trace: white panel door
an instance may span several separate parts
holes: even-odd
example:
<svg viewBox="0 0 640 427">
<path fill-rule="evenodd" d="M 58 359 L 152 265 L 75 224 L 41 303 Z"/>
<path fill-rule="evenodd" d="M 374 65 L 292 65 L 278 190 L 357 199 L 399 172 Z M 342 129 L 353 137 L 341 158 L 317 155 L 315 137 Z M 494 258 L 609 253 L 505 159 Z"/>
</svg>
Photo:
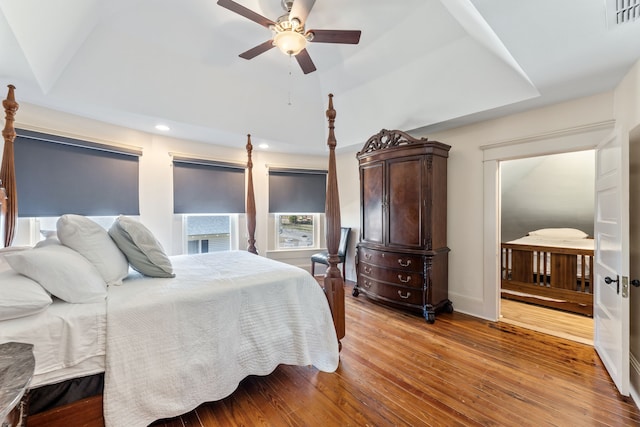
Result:
<svg viewBox="0 0 640 427">
<path fill-rule="evenodd" d="M 612 134 L 596 148 L 595 219 L 594 236 L 595 240 L 594 283 L 594 344 L 597 352 L 621 394 L 625 396 L 629 394 L 629 306 L 628 291 L 629 261 L 628 174 L 628 157 L 628 144 L 616 134 Z"/>
</svg>

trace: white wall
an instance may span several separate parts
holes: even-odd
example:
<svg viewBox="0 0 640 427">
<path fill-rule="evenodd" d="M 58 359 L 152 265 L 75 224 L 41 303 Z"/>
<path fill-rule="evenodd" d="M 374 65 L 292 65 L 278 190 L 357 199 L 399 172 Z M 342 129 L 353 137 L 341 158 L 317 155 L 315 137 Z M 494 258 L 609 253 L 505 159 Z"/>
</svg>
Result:
<svg viewBox="0 0 640 427">
<path fill-rule="evenodd" d="M 595 150 L 580 151 L 505 161 L 500 163 L 501 180 L 501 241 L 505 242 L 522 237 L 530 231 L 545 228 L 576 228 L 593 237 L 594 221 L 594 196 Z"/>
<path fill-rule="evenodd" d="M 340 149 L 340 142 L 339 123 L 337 123 L 336 133 L 337 145 L 337 152 L 336 159 L 341 212 L 341 225 L 344 227 L 351 227 L 351 232 L 346 261 L 346 274 L 347 280 L 356 281 L 355 264 L 355 247 L 359 240 L 360 236 L 360 198 L 359 167 L 356 155 L 361 147 L 352 147 L 348 149 Z"/>
</svg>

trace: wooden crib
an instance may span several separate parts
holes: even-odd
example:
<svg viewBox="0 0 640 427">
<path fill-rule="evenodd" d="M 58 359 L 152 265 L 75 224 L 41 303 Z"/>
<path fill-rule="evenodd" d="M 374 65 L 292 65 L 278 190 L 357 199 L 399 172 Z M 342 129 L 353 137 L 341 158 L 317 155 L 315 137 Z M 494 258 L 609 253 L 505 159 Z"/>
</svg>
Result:
<svg viewBox="0 0 640 427">
<path fill-rule="evenodd" d="M 584 239 L 578 247 L 560 247 L 507 242 L 501 244 L 502 258 L 501 297 L 516 300 L 590 316 L 593 316 L 593 282 L 592 278 L 594 250 L 583 246 L 593 246 L 593 239 Z"/>
</svg>

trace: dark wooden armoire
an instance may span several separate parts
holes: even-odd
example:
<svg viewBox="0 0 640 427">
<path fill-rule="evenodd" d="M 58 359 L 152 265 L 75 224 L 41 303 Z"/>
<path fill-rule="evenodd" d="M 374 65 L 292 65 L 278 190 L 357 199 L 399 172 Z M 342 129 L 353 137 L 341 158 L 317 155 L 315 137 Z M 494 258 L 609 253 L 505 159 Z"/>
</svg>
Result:
<svg viewBox="0 0 640 427">
<path fill-rule="evenodd" d="M 421 311 L 427 322 L 434 323 L 436 312 L 442 310 L 452 312 L 453 306 L 448 297 L 448 252 L 446 235 L 447 201 L 447 160 L 450 146 L 439 142 L 413 138 L 400 130 L 382 130 L 368 140 L 357 156 L 359 163 L 361 232 L 356 254 L 357 282 L 353 290 L 353 296 L 357 297 L 361 293 L 374 300 L 402 308 Z"/>
</svg>

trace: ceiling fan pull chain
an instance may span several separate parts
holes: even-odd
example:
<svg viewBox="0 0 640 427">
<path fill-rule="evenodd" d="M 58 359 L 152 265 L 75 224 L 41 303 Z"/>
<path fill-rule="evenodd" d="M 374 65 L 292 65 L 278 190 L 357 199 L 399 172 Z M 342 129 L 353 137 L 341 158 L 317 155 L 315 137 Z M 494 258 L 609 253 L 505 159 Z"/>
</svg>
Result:
<svg viewBox="0 0 640 427">
<path fill-rule="evenodd" d="M 291 106 L 292 104 L 291 98 L 292 86 L 292 67 L 293 55 L 289 54 L 289 81 L 288 100 L 288 105 Z"/>
</svg>

